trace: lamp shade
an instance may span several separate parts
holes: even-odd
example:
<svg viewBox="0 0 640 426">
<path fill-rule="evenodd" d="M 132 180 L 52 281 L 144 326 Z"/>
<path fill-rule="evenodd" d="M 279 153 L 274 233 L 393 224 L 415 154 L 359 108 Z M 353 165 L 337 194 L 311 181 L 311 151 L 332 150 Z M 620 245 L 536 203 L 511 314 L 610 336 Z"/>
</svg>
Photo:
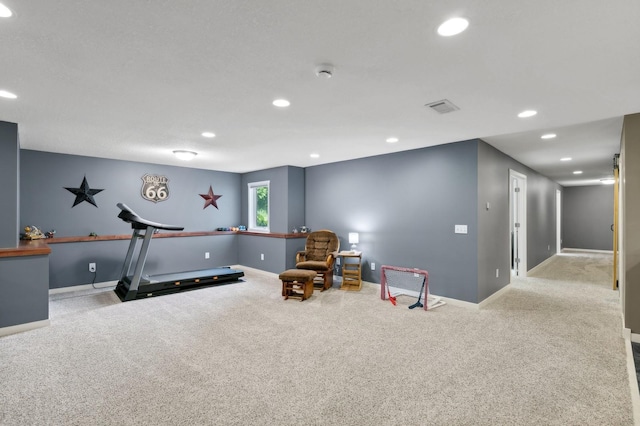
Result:
<svg viewBox="0 0 640 426">
<path fill-rule="evenodd" d="M 350 232 L 348 235 L 350 245 L 351 244 L 358 244 L 359 242 L 359 234 L 355 232 Z"/>
</svg>

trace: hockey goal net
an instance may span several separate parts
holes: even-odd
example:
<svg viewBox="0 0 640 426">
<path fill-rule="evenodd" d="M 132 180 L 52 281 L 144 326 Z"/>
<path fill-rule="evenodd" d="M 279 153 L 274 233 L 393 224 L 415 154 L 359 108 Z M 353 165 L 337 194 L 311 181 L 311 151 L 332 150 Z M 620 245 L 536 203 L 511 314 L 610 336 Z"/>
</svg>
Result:
<svg viewBox="0 0 640 426">
<path fill-rule="evenodd" d="M 396 298 L 400 296 L 417 297 L 417 302 L 409 306 L 410 309 L 420 307 L 426 310 L 440 306 L 446 303 L 439 298 L 429 295 L 428 278 L 428 272 L 422 269 L 383 265 L 381 268 L 381 293 L 380 295 L 382 300 L 389 300 L 396 306 Z"/>
</svg>

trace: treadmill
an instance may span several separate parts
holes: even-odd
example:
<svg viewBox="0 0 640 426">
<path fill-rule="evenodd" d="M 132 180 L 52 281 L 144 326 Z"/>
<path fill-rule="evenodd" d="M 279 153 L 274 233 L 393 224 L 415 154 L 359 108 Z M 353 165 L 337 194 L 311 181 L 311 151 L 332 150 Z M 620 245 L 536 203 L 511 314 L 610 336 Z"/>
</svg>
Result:
<svg viewBox="0 0 640 426">
<path fill-rule="evenodd" d="M 138 299 L 167 294 L 204 287 L 236 282 L 245 275 L 242 271 L 224 267 L 210 269 L 154 275 L 143 275 L 143 271 L 146 260 L 150 242 L 154 233 L 161 229 L 171 231 L 182 231 L 184 227 L 170 225 L 153 222 L 142 218 L 122 202 L 116 205 L 122 210 L 118 216 L 122 220 L 131 224 L 133 231 L 132 236 L 119 281 L 114 291 L 123 302 Z M 142 238 L 143 242 L 139 252 L 133 274 L 129 275 L 131 268 L 137 243 Z"/>
</svg>

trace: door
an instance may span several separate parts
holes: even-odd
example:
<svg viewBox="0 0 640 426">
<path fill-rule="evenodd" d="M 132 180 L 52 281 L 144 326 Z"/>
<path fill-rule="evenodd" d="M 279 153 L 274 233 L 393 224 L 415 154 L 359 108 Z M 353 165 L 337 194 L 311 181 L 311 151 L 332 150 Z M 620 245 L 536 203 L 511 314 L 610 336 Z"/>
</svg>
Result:
<svg viewBox="0 0 640 426">
<path fill-rule="evenodd" d="M 562 220 L 561 209 L 562 193 L 560 190 L 556 190 L 556 253 L 560 254 L 562 249 L 561 228 L 561 224 Z"/>
<path fill-rule="evenodd" d="M 527 234 L 526 221 L 526 199 L 527 195 L 526 188 L 526 176 L 511 169 L 509 175 L 510 207 L 510 222 L 511 244 L 511 270 L 513 276 L 521 277 L 525 277 L 527 269 L 526 262 L 526 238 Z"/>
</svg>

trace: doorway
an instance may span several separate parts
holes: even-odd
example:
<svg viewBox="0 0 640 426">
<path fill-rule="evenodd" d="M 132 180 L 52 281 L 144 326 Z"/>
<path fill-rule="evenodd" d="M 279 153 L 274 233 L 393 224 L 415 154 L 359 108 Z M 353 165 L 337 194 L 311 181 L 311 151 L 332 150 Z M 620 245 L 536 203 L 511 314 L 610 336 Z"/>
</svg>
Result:
<svg viewBox="0 0 640 426">
<path fill-rule="evenodd" d="M 562 193 L 560 190 L 556 190 L 556 253 L 560 254 L 562 250 L 561 227 L 562 218 L 561 211 L 561 197 Z"/>
<path fill-rule="evenodd" d="M 526 211 L 527 189 L 527 176 L 511 169 L 509 172 L 509 195 L 511 248 L 511 270 L 512 276 L 521 277 L 525 277 L 527 270 L 527 246 L 526 242 L 527 236 Z"/>
</svg>

